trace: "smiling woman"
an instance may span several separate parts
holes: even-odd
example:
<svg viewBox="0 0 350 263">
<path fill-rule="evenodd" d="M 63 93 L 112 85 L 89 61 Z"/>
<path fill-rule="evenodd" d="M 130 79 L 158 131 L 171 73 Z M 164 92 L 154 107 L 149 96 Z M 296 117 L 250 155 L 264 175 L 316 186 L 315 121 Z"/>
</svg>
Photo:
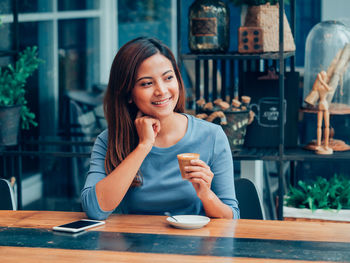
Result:
<svg viewBox="0 0 350 263">
<path fill-rule="evenodd" d="M 182 214 L 224 218 L 239 218 L 239 211 L 234 189 L 232 156 L 227 138 L 220 126 L 204 121 L 183 113 L 185 97 L 184 87 L 180 73 L 173 55 L 168 47 L 155 38 L 140 37 L 125 44 L 114 58 L 104 102 L 105 114 L 109 129 L 99 134 L 92 152 L 90 168 L 82 195 L 83 208 L 90 218 L 105 219 L 115 210 L 123 213 L 140 214 L 163 214 L 167 211 L 174 215 Z M 186 174 L 182 180 L 177 161 L 177 155 L 186 152 L 196 152 L 200 154 L 201 159 L 191 161 L 190 165 L 185 167 Z"/>
<path fill-rule="evenodd" d="M 132 100 L 141 112 L 145 114 L 156 118 L 161 119 L 170 115 L 175 107 L 179 98 L 179 85 L 171 62 L 164 56 L 160 54 L 156 54 L 146 59 L 141 65 L 140 65 L 136 79 L 137 79 L 136 84 L 132 92 Z M 157 68 L 153 66 L 157 64 Z"/>
</svg>

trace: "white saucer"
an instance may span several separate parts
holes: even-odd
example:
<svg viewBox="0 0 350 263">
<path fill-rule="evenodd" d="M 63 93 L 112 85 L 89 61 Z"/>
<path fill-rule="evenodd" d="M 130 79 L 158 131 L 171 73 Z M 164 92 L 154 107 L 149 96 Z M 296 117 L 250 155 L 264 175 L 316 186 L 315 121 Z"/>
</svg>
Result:
<svg viewBox="0 0 350 263">
<path fill-rule="evenodd" d="M 176 219 L 174 219 L 171 217 L 167 217 L 166 219 L 170 225 L 171 225 L 177 228 L 186 229 L 197 229 L 202 227 L 206 225 L 210 222 L 210 218 L 205 216 L 193 215 L 178 215 L 176 216 L 172 216 Z M 177 219 L 177 221 L 174 220 Z"/>
</svg>

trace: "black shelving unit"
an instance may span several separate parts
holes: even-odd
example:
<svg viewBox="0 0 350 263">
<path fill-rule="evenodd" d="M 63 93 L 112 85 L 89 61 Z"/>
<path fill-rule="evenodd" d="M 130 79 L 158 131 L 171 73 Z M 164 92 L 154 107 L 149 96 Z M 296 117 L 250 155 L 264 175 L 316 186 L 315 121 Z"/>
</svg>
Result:
<svg viewBox="0 0 350 263">
<path fill-rule="evenodd" d="M 335 152 L 331 155 L 320 155 L 316 154 L 312 151 L 303 149 L 302 147 L 298 147 L 300 148 L 285 149 L 285 151 L 283 157 L 283 161 L 349 161 L 350 159 L 350 153 L 349 151 L 341 152 Z"/>
<path fill-rule="evenodd" d="M 282 161 L 286 162 L 295 161 L 346 161 L 350 160 L 350 151 L 342 152 L 335 152 L 331 155 L 317 155 L 312 151 L 303 149 L 301 146 L 297 148 L 288 148 L 284 149 L 284 153 L 282 157 Z M 274 161 L 279 161 L 280 159 L 279 152 L 274 148 L 243 148 L 243 151 L 233 151 L 232 153 L 234 160 L 251 160 Z"/>
<path fill-rule="evenodd" d="M 284 0 L 279 0 L 279 52 L 254 54 L 241 54 L 237 52 L 231 52 L 223 54 L 182 54 L 180 37 L 178 40 L 178 56 L 180 59 L 179 64 L 181 68 L 183 60 L 195 60 L 195 101 L 202 97 L 209 102 L 209 71 L 208 62 L 213 60 L 212 73 L 212 101 L 219 97 L 224 98 L 229 96 L 231 100 L 234 96 L 234 90 L 235 84 L 233 75 L 238 73 L 238 81 L 242 75 L 242 67 L 248 67 L 255 63 L 257 68 L 260 60 L 271 62 L 278 69 L 279 77 L 279 112 L 283 113 L 279 119 L 279 136 L 278 147 L 274 148 L 245 148 L 241 151 L 232 151 L 234 160 L 252 160 L 275 161 L 278 163 L 278 179 L 279 183 L 278 192 L 278 219 L 283 219 L 283 201 L 285 181 L 283 167 L 285 162 L 318 158 L 322 158 L 301 149 L 289 150 L 285 150 L 285 109 L 283 105 L 285 97 L 284 90 L 285 64 L 286 59 L 290 59 L 290 66 L 291 72 L 295 72 L 295 52 L 284 52 L 284 41 L 283 37 L 284 28 L 284 24 L 282 19 L 284 15 Z M 290 1 L 291 9 L 291 26 L 292 34 L 295 35 L 295 0 Z M 221 64 L 221 77 L 222 81 L 221 94 L 218 94 L 216 74 L 217 74 L 219 64 Z M 178 36 L 180 36 L 181 20 L 181 1 L 177 1 L 178 19 Z M 202 79 L 204 82 L 204 92 L 201 96 L 200 85 Z M 226 83 L 226 74 L 230 74 L 230 83 Z M 230 87 L 228 95 L 226 89 L 227 85 Z M 201 66 L 203 69 L 203 76 L 201 76 Z"/>
</svg>

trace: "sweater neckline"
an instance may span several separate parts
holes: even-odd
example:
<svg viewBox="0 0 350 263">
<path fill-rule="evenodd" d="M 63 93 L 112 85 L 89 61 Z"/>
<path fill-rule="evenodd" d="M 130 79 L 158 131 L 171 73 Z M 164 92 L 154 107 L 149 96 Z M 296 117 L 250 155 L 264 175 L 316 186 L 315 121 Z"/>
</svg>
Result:
<svg viewBox="0 0 350 263">
<path fill-rule="evenodd" d="M 192 131 L 193 123 L 193 116 L 190 115 L 185 113 L 180 113 L 187 117 L 188 120 L 186 133 L 185 134 L 177 143 L 169 147 L 164 147 L 166 148 L 153 146 L 151 152 L 152 153 L 161 153 L 170 152 L 176 150 L 178 150 L 178 148 L 186 144 L 187 139 L 189 138 Z"/>
</svg>

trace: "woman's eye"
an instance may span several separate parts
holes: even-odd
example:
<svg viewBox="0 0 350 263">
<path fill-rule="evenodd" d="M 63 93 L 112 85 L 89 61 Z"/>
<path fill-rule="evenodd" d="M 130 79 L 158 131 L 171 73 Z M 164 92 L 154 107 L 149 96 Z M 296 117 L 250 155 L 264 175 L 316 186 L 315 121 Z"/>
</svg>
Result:
<svg viewBox="0 0 350 263">
<path fill-rule="evenodd" d="M 174 78 L 174 76 L 170 75 L 171 76 L 167 76 L 166 79 L 166 80 L 170 80 Z"/>
<path fill-rule="evenodd" d="M 145 87 L 148 86 L 152 85 L 152 82 L 144 82 L 140 84 L 142 85 L 141 86 Z"/>
</svg>

